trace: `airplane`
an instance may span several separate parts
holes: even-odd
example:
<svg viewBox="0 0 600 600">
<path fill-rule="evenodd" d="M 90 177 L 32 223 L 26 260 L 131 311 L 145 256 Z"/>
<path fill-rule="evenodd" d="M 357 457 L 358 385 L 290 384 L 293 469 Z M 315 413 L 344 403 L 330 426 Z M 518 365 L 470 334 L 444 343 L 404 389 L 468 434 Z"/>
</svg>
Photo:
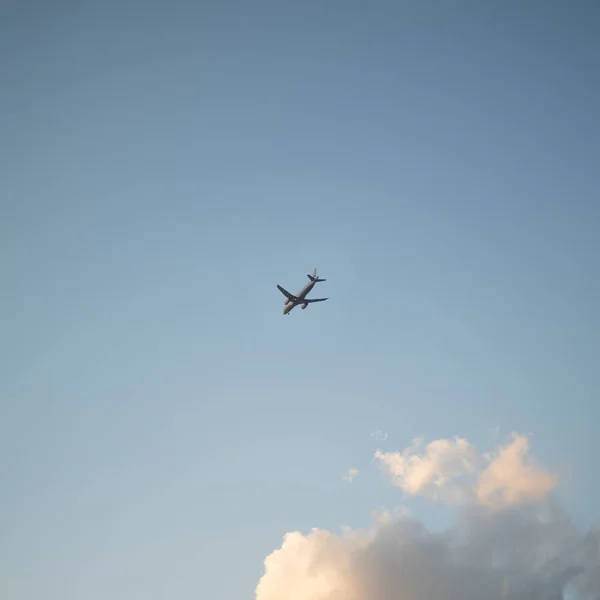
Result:
<svg viewBox="0 0 600 600">
<path fill-rule="evenodd" d="M 312 275 L 306 274 L 310 281 L 298 294 L 297 296 L 291 294 L 279 285 L 276 286 L 282 294 L 286 296 L 285 305 L 283 311 L 283 315 L 288 315 L 294 307 L 300 305 L 303 310 L 307 307 L 309 303 L 325 301 L 329 298 L 325 298 L 308 299 L 306 296 L 312 289 L 316 282 L 322 282 L 327 280 L 318 277 L 316 268 L 315 268 Z"/>
</svg>

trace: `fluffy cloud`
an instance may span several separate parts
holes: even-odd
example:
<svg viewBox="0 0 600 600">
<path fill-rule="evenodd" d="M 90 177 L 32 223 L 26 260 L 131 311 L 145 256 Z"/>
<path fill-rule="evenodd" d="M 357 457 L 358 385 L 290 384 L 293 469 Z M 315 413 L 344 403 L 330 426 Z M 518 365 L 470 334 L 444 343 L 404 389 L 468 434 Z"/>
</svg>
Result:
<svg viewBox="0 0 600 600">
<path fill-rule="evenodd" d="M 564 512 L 555 506 L 547 494 L 556 485 L 556 478 L 534 463 L 528 455 L 529 445 L 527 438 L 515 435 L 510 443 L 489 455 L 481 455 L 465 439 L 439 440 L 426 446 L 419 455 L 417 443 L 403 453 L 378 453 L 377 457 L 399 487 L 407 492 L 441 498 L 464 499 L 466 503 L 458 506 L 456 525 L 443 533 L 431 532 L 404 511 L 378 518 L 368 530 L 345 530 L 340 534 L 314 529 L 306 535 L 296 532 L 285 534 L 282 546 L 265 559 L 265 571 L 256 588 L 256 600 L 558 600 L 568 597 L 579 600 L 600 600 L 600 533 L 595 531 L 583 534 L 576 529 Z"/>
<path fill-rule="evenodd" d="M 526 502 L 537 502 L 546 496 L 558 483 L 558 476 L 554 475 L 534 464 L 533 459 L 528 456 L 529 444 L 528 438 L 524 436 L 513 434 L 513 442 L 507 446 L 499 449 L 494 455 L 486 456 L 489 464 L 479 476 L 475 491 L 479 500 L 487 505 L 502 506 Z"/>
<path fill-rule="evenodd" d="M 366 540 L 348 533 L 338 536 L 326 531 L 315 529 L 307 537 L 298 532 L 289 533 L 285 535 L 281 549 L 274 552 L 265 560 L 265 574 L 257 586 L 256 595 L 257 600 L 353 600 L 355 590 L 361 583 L 353 569 L 354 565 L 353 553 L 357 550 L 366 548 Z"/>
<path fill-rule="evenodd" d="M 343 476 L 343 479 L 348 482 L 351 483 L 358 474 L 358 470 L 356 468 L 352 467 L 350 467 Z"/>
<path fill-rule="evenodd" d="M 465 439 L 458 437 L 452 439 L 437 440 L 428 444 L 422 454 L 418 454 L 418 450 L 422 443 L 419 439 L 414 441 L 411 447 L 402 452 L 392 452 L 384 453 L 378 450 L 374 456 L 390 474 L 395 484 L 410 495 L 421 494 L 436 500 L 441 499 L 448 499 L 462 494 L 462 482 L 464 478 L 474 473 L 476 469 L 476 464 L 479 458 L 475 448 Z"/>
<path fill-rule="evenodd" d="M 436 440 L 428 444 L 419 455 L 421 441 L 417 440 L 406 451 L 384 453 L 378 450 L 375 454 L 376 459 L 390 475 L 395 485 L 410 495 L 423 495 L 431 499 L 455 502 L 479 502 L 491 507 L 499 508 L 517 503 L 536 502 L 544 498 L 558 484 L 558 477 L 536 465 L 528 453 L 530 445 L 527 436 L 513 434 L 512 442 L 492 453 L 480 455 L 472 444 L 462 438 Z"/>
<path fill-rule="evenodd" d="M 524 509 L 489 512 L 470 507 L 465 509 L 457 527 L 441 534 L 429 532 L 418 522 L 406 517 L 374 526 L 371 530 L 345 532 L 339 535 L 315 529 L 306 536 L 298 532 L 287 534 L 280 549 L 272 553 L 265 561 L 265 572 L 256 589 L 256 600 L 501 600 L 561 600 L 566 587 L 570 586 L 574 598 L 597 600 L 600 590 L 600 572 L 599 535 L 580 536 L 560 514 L 543 520 Z"/>
</svg>

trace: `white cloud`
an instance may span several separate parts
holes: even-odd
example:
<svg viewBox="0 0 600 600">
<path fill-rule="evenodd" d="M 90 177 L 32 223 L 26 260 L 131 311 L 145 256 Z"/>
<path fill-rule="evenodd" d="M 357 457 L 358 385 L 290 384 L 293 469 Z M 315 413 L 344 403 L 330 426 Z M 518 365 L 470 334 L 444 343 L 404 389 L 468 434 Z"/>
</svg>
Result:
<svg viewBox="0 0 600 600">
<path fill-rule="evenodd" d="M 465 439 L 457 437 L 453 439 L 441 439 L 429 443 L 421 454 L 417 453 L 423 442 L 419 439 L 415 440 L 411 446 L 402 452 L 389 452 L 385 453 L 379 450 L 375 451 L 375 457 L 390 474 L 395 485 L 411 495 L 420 494 L 436 500 L 442 499 L 449 500 L 454 499 L 459 500 L 464 492 L 463 479 L 475 473 L 480 458 L 475 448 Z"/>
<path fill-rule="evenodd" d="M 527 454 L 530 446 L 529 439 L 525 436 L 513 434 L 513 441 L 509 445 L 500 448 L 492 455 L 487 456 L 489 464 L 485 470 L 480 473 L 476 487 L 476 493 L 479 500 L 484 504 L 496 507 L 527 502 L 535 502 L 544 498 L 558 484 L 558 476 L 552 474 L 541 467 L 537 466 Z"/>
<path fill-rule="evenodd" d="M 526 436 L 513 434 L 513 439 L 508 445 L 498 448 L 495 452 L 482 455 L 465 438 L 441 439 L 429 443 L 419 455 L 421 441 L 417 440 L 408 448 L 401 453 L 376 451 L 375 457 L 390 475 L 394 484 L 410 495 L 422 495 L 434 500 L 442 500 L 455 503 L 477 502 L 498 508 L 506 505 L 538 501 L 546 496 L 558 483 L 558 477 L 536 465 L 528 455 L 530 441 Z"/>
<path fill-rule="evenodd" d="M 559 514 L 544 522 L 525 509 L 503 511 L 484 511 L 471 507 L 466 509 L 457 527 L 441 534 L 429 532 L 417 521 L 404 517 L 378 524 L 365 531 L 346 531 L 339 535 L 314 528 L 307 536 L 297 532 L 287 534 L 280 549 L 273 552 L 265 561 L 265 572 L 256 589 L 256 600 L 501 600 L 560 600 L 566 584 L 573 586 L 577 599 L 596 600 L 600 591 L 600 535 L 582 536 Z"/>
<path fill-rule="evenodd" d="M 439 440 L 423 446 L 419 440 L 402 453 L 376 453 L 377 460 L 388 472 L 396 485 L 407 493 L 464 503 L 457 506 L 456 524 L 445 532 L 430 532 L 403 509 L 374 512 L 374 526 L 365 530 L 344 529 L 340 535 L 315 528 L 306 535 L 296 532 L 286 534 L 281 547 L 265 559 L 265 571 L 256 588 L 257 600 L 563 600 L 566 587 L 572 600 L 600 600 L 600 531 L 584 534 L 575 529 L 569 518 L 547 496 L 559 480 L 529 457 L 529 438 L 515 434 L 510 442 L 483 456 L 464 438 Z"/>
<path fill-rule="evenodd" d="M 358 470 L 356 468 L 352 467 L 350 467 L 343 476 L 343 479 L 348 482 L 351 483 L 355 478 L 358 474 Z"/>
</svg>

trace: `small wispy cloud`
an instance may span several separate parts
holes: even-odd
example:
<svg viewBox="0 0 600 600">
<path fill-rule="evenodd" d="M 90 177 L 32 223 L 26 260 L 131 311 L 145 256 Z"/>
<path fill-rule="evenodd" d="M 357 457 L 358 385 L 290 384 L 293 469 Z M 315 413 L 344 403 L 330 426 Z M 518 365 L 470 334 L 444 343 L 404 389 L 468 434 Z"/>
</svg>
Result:
<svg viewBox="0 0 600 600">
<path fill-rule="evenodd" d="M 371 437 L 372 437 L 379 441 L 386 441 L 388 438 L 388 434 L 384 431 L 380 429 L 375 430 L 371 432 Z"/>
<path fill-rule="evenodd" d="M 354 468 L 356 467 L 350 467 L 345 473 L 342 478 L 346 481 L 350 483 L 353 481 L 358 474 L 358 469 Z"/>
<path fill-rule="evenodd" d="M 490 429 L 489 432 L 492 437 L 498 437 L 500 433 L 500 426 L 496 426 L 496 427 Z"/>
</svg>

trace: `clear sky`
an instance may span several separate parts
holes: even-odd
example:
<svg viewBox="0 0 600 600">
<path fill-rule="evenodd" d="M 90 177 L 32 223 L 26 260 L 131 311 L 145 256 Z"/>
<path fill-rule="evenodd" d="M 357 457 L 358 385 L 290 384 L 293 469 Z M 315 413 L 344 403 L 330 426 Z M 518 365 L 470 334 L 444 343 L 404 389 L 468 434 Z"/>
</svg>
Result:
<svg viewBox="0 0 600 600">
<path fill-rule="evenodd" d="M 428 440 L 461 435 L 485 449 L 512 431 L 532 432 L 536 456 L 566 474 L 561 494 L 570 511 L 582 523 L 599 523 L 600 488 L 597 476 L 600 307 L 600 120 L 600 12 L 597 2 L 338 1 L 274 2 L 112 0 L 90 3 L 7 0 L 0 9 L 0 334 L 0 597 L 21 600 L 252 598 L 266 559 L 287 531 L 367 525 L 372 509 L 402 500 L 371 465 L 376 448 L 402 450 L 418 435 Z M 276 283 L 295 293 L 315 266 L 326 280 L 311 293 L 331 299 L 285 316 Z M 435 507 L 415 500 L 410 506 L 433 529 L 447 517 Z M 350 466 L 360 471 L 352 485 L 341 477 Z M 386 441 L 370 436 L 376 428 L 388 432 Z"/>
</svg>

